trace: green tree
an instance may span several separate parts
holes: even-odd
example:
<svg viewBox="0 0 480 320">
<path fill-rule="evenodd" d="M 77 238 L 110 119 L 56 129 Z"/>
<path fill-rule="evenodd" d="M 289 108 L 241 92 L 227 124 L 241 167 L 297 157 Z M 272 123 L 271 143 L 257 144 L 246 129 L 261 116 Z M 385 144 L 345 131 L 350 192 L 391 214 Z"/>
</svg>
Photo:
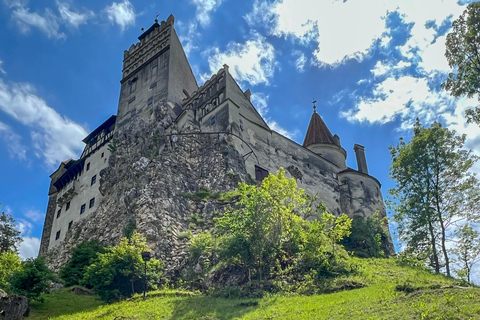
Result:
<svg viewBox="0 0 480 320">
<path fill-rule="evenodd" d="M 461 269 L 456 271 L 461 278 L 465 277 L 468 283 L 472 280 L 470 279 L 472 267 L 480 260 L 480 240 L 479 233 L 472 228 L 469 224 L 466 224 L 461 227 L 455 232 L 456 246 L 451 249 L 452 254 L 456 256 L 456 260 L 460 265 Z"/>
<path fill-rule="evenodd" d="M 477 207 L 480 202 L 480 197 L 478 189 L 478 181 L 470 170 L 477 159 L 470 151 L 464 150 L 465 136 L 457 136 L 454 132 L 442 127 L 440 123 L 434 123 L 428 128 L 423 128 L 417 119 L 414 129 L 414 135 L 409 143 L 405 143 L 402 138 L 396 147 L 390 147 L 392 162 L 390 170 L 390 176 L 395 182 L 395 187 L 388 191 L 393 198 L 392 207 L 395 211 L 394 218 L 398 225 L 399 238 L 407 244 L 407 250 L 413 251 L 417 248 L 423 247 L 427 249 L 432 267 L 438 274 L 444 265 L 446 269 L 446 274 L 450 276 L 450 261 L 447 249 L 447 244 L 449 231 L 455 222 L 465 218 L 478 219 Z"/>
<path fill-rule="evenodd" d="M 83 279 L 81 283 L 92 287 L 95 291 L 103 300 L 108 301 L 122 297 L 127 297 L 133 295 L 134 293 L 143 291 L 144 285 L 144 263 L 142 259 L 141 253 L 145 251 L 150 251 L 146 244 L 146 240 L 138 232 L 133 232 L 129 239 L 124 237 L 117 246 L 106 248 L 104 253 L 98 255 L 98 259 L 93 263 L 86 267 L 86 271 Z M 147 262 L 147 284 L 149 288 L 156 288 L 163 274 L 163 262 L 153 258 Z"/>
<path fill-rule="evenodd" d="M 72 254 L 71 258 L 67 263 L 60 271 L 59 275 L 65 282 L 65 286 L 78 285 L 83 278 L 86 271 L 86 267 L 93 263 L 97 258 L 99 253 L 103 253 L 105 252 L 104 248 L 98 240 L 88 240 L 90 241 L 85 241 L 79 244 L 72 250 Z"/>
<path fill-rule="evenodd" d="M 260 187 L 240 183 L 238 189 L 240 199 L 237 203 L 238 207 L 227 210 L 224 216 L 218 218 L 216 226 L 218 234 L 226 237 L 223 243 L 224 255 L 238 260 L 248 268 L 250 276 L 256 273 L 261 280 L 264 275 L 265 270 L 269 270 L 275 263 L 275 257 L 283 250 L 298 251 L 298 239 L 302 232 L 301 224 L 303 219 L 299 216 L 310 209 L 309 200 L 303 189 L 298 189 L 294 179 L 287 179 L 283 168 L 281 168 L 276 175 L 271 174 L 265 178 Z"/>
<path fill-rule="evenodd" d="M 353 252 L 357 256 L 365 258 L 372 257 L 384 257 L 389 255 L 389 236 L 387 228 L 386 230 L 387 222 L 387 218 L 380 219 L 377 211 L 372 217 L 357 217 L 353 218 L 351 233 L 348 237 L 344 238 L 342 242 L 346 250 Z"/>
<path fill-rule="evenodd" d="M 17 253 L 12 251 L 6 251 L 0 253 L 0 289 L 7 291 L 9 291 L 9 279 L 12 274 L 20 269 L 21 264 L 21 260 Z"/>
<path fill-rule="evenodd" d="M 16 271 L 11 277 L 10 282 L 12 292 L 28 297 L 29 299 L 38 300 L 42 302 L 41 293 L 49 293 L 50 283 L 57 281 L 57 275 L 46 266 L 44 258 L 40 257 L 35 259 L 33 258 L 28 259 L 22 263 L 20 270 Z"/>
<path fill-rule="evenodd" d="M 22 241 L 20 236 L 20 232 L 16 228 L 15 222 L 12 216 L 4 212 L 0 212 L 0 253 L 7 251 L 17 251 L 17 247 Z"/>
<path fill-rule="evenodd" d="M 455 97 L 466 96 L 470 98 L 476 95 L 480 102 L 480 2 L 472 2 L 459 18 L 452 23 L 452 31 L 446 36 L 446 50 L 445 55 L 447 59 L 449 66 L 453 68 L 453 72 L 449 73 L 447 80 L 441 85 Z M 469 122 L 473 121 L 480 125 L 480 108 L 467 110 L 466 115 Z"/>
</svg>

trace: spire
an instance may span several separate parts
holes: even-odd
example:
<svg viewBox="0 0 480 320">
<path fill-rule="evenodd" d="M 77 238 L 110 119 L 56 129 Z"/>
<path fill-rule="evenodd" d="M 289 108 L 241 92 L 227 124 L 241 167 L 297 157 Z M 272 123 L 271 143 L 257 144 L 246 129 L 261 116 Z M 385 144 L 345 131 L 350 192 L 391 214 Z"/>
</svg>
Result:
<svg viewBox="0 0 480 320">
<path fill-rule="evenodd" d="M 335 144 L 333 137 L 326 125 L 320 116 L 316 111 L 316 104 L 315 106 L 316 101 L 313 99 L 313 107 L 314 111 L 312 115 L 308 129 L 305 138 L 303 145 L 305 147 L 315 144 L 323 143 L 324 144 Z"/>
</svg>

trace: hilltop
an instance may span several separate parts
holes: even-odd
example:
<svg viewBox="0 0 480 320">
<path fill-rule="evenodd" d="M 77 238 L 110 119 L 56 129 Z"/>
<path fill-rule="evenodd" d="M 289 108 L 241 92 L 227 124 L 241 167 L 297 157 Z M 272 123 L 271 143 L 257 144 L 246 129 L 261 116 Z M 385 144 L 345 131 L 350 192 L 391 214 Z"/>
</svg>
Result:
<svg viewBox="0 0 480 320">
<path fill-rule="evenodd" d="M 428 319 L 480 319 L 480 287 L 463 287 L 460 281 L 440 275 L 435 275 L 420 267 L 403 266 L 398 259 L 355 259 L 359 266 L 358 272 L 352 276 L 336 278 L 332 287 L 339 291 L 327 294 L 307 296 L 291 295 L 270 295 L 260 299 L 229 299 L 207 296 L 197 293 L 171 289 L 149 292 L 145 302 L 139 294 L 128 300 L 104 305 L 96 296 L 75 295 L 66 288 L 45 296 L 45 304 L 32 303 L 30 319 L 53 319 L 58 320 L 81 319 L 258 319 Z"/>
</svg>

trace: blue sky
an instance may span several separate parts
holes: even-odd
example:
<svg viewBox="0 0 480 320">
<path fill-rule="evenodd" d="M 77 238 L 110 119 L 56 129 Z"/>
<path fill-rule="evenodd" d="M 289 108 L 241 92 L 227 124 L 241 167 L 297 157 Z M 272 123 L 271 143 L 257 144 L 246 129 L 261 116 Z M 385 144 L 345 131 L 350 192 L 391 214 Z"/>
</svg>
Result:
<svg viewBox="0 0 480 320">
<path fill-rule="evenodd" d="M 141 33 L 141 28 L 149 28 L 158 12 L 160 20 L 165 20 L 172 13 L 175 17 L 175 27 L 200 85 L 226 63 L 242 88 L 251 90 L 254 104 L 273 129 L 302 144 L 312 111 L 312 99 L 317 100 L 318 111 L 333 134 L 338 134 L 348 154 L 347 165 L 356 168 L 353 146 L 355 142 L 365 146 L 369 173 L 382 181 L 384 197 L 393 184 L 388 178 L 390 159 L 388 147 L 397 143 L 399 137 L 410 138 L 412 125 L 417 117 L 426 125 L 436 120 L 468 136 L 467 147 L 480 154 L 480 129 L 473 125 L 465 125 L 464 109 L 479 104 L 474 100 L 452 98 L 439 88 L 449 69 L 444 57 L 445 39 L 453 20 L 460 15 L 468 1 L 414 0 L 331 0 L 235 1 L 231 0 L 147 1 L 60 0 L 54 1 L 0 0 L 0 13 L 0 201 L 3 210 L 14 216 L 24 238 L 21 250 L 22 258 L 37 255 L 48 197 L 49 176 L 62 160 L 79 157 L 83 148 L 82 139 L 117 110 L 123 54 Z"/>
</svg>

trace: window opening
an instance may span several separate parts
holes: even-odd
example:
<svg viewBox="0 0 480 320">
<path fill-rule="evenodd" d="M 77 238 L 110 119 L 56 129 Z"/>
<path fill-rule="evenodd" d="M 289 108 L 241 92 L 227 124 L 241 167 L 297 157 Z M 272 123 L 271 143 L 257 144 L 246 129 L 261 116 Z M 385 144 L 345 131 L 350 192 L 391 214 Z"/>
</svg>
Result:
<svg viewBox="0 0 480 320">
<path fill-rule="evenodd" d="M 67 202 L 66 207 L 66 212 L 70 207 L 70 202 L 71 201 Z"/>
<path fill-rule="evenodd" d="M 86 171 L 88 171 L 90 168 L 90 163 L 91 162 L 87 163 Z"/>
<path fill-rule="evenodd" d="M 260 167 L 255 165 L 255 179 L 258 181 L 263 181 L 263 179 L 267 177 L 269 173 L 268 170 L 266 170 Z"/>
<path fill-rule="evenodd" d="M 96 175 L 94 175 L 91 179 L 91 185 L 95 184 L 96 182 Z"/>
<path fill-rule="evenodd" d="M 153 103 L 153 97 L 150 97 L 148 100 L 148 105 L 154 104 Z"/>
<path fill-rule="evenodd" d="M 92 208 L 94 206 L 95 202 L 95 198 L 91 198 L 93 199 L 90 199 L 89 206 L 89 208 Z"/>
<path fill-rule="evenodd" d="M 214 125 L 216 122 L 216 117 L 214 116 L 213 115 L 210 119 L 210 125 Z"/>
<path fill-rule="evenodd" d="M 61 214 L 61 210 L 60 208 L 57 212 L 57 214 L 56 218 L 59 218 Z"/>
<path fill-rule="evenodd" d="M 86 208 L 86 204 L 84 204 L 81 206 L 80 213 L 80 214 L 84 213 Z"/>
<path fill-rule="evenodd" d="M 57 231 L 55 240 L 58 240 L 60 238 L 60 234 L 61 230 L 60 230 L 58 231 Z"/>
<path fill-rule="evenodd" d="M 68 230 L 70 230 L 72 226 L 73 222 L 74 221 L 70 221 L 68 225 Z"/>
</svg>

